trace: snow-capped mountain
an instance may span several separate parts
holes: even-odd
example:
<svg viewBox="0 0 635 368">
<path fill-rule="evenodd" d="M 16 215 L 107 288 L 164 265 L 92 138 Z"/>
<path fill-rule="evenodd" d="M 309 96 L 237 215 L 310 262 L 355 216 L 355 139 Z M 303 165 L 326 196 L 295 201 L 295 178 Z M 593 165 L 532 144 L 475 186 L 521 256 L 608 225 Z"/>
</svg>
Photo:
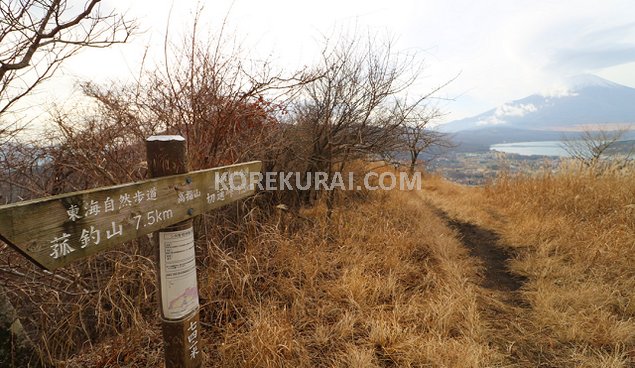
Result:
<svg viewBox="0 0 635 368">
<path fill-rule="evenodd" d="M 504 104 L 496 108 L 473 117 L 458 120 L 439 126 L 440 130 L 448 132 L 486 128 L 499 127 L 530 130 L 567 130 L 573 127 L 588 124 L 602 124 L 631 123 L 635 124 L 635 89 L 615 83 L 593 75 L 580 75 L 567 80 L 563 86 L 548 93 L 536 94 Z"/>
</svg>

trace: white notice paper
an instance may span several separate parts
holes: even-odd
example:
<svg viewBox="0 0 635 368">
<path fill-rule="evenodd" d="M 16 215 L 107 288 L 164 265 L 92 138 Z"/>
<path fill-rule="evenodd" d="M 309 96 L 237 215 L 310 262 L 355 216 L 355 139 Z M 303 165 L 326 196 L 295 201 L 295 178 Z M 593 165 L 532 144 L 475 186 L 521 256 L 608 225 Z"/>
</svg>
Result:
<svg viewBox="0 0 635 368">
<path fill-rule="evenodd" d="M 164 318 L 169 319 L 179 319 L 187 315 L 193 311 L 198 307 L 198 294 L 196 272 L 194 239 L 193 232 L 193 227 L 185 230 L 159 233 L 161 285 L 162 303 Z"/>
</svg>

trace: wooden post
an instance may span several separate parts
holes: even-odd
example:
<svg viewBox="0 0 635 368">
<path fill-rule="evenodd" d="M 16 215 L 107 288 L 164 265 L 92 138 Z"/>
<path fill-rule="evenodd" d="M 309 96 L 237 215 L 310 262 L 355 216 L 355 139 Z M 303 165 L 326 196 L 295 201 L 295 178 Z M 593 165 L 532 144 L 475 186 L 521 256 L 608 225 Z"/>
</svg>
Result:
<svg viewBox="0 0 635 368">
<path fill-rule="evenodd" d="M 193 227 L 192 218 L 153 232 L 154 241 L 157 245 L 160 305 L 166 368 L 187 368 L 200 367 L 202 363 L 199 343 L 200 335 L 199 310 Z M 153 178 L 185 173 L 189 170 L 188 165 L 185 139 L 180 136 L 153 136 L 146 139 L 148 173 Z M 194 211 L 188 209 L 188 214 L 192 215 Z M 190 184 L 187 177 L 185 184 Z"/>
</svg>

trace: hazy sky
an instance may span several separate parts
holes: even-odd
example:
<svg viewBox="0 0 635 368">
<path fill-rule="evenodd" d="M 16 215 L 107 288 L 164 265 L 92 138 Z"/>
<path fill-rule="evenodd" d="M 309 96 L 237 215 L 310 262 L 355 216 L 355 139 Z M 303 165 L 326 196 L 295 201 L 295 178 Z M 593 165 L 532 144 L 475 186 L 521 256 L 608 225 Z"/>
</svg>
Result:
<svg viewBox="0 0 635 368">
<path fill-rule="evenodd" d="M 220 0 L 212 1 L 104 0 L 105 6 L 128 11 L 129 15 L 137 18 L 144 32 L 129 44 L 105 50 L 88 50 L 66 64 L 61 75 L 46 86 L 38 95 L 38 100 L 55 101 L 65 98 L 74 78 L 104 81 L 115 79 L 125 81 L 138 71 L 144 47 L 150 45 L 150 61 L 160 61 L 168 14 L 172 8 L 170 35 L 177 41 L 192 24 L 192 15 L 198 4 L 206 4 L 203 19 L 205 32 L 217 32 L 225 15 L 229 14 L 227 29 L 241 40 L 252 59 L 268 58 L 280 65 L 295 68 L 316 59 L 324 36 L 334 35 L 336 30 L 358 30 L 365 33 L 369 30 L 394 37 L 398 49 L 418 50 L 425 58 L 427 67 L 424 72 L 423 86 L 433 87 L 459 74 L 458 78 L 440 94 L 456 100 L 441 103 L 451 120 L 476 114 L 507 101 L 556 88 L 563 77 L 586 73 L 593 73 L 621 84 L 635 87 L 635 0 L 576 1 L 518 0 L 511 1 L 427 0 L 300 1 L 282 0 L 255 1 L 239 0 L 232 1 Z"/>
</svg>

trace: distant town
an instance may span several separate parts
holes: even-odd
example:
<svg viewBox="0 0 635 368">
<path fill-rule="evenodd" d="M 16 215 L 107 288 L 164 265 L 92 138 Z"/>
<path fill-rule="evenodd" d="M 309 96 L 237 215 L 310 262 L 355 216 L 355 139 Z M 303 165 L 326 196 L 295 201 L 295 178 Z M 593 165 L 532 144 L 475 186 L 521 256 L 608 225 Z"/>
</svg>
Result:
<svg viewBox="0 0 635 368">
<path fill-rule="evenodd" d="M 466 185 L 483 185 L 495 179 L 499 174 L 504 173 L 514 174 L 523 173 L 528 174 L 542 172 L 545 170 L 555 170 L 562 159 L 556 156 L 548 156 L 536 155 L 528 156 L 492 151 L 484 152 L 449 152 L 427 164 L 427 170 L 431 172 L 437 173 L 454 182 Z"/>
</svg>

